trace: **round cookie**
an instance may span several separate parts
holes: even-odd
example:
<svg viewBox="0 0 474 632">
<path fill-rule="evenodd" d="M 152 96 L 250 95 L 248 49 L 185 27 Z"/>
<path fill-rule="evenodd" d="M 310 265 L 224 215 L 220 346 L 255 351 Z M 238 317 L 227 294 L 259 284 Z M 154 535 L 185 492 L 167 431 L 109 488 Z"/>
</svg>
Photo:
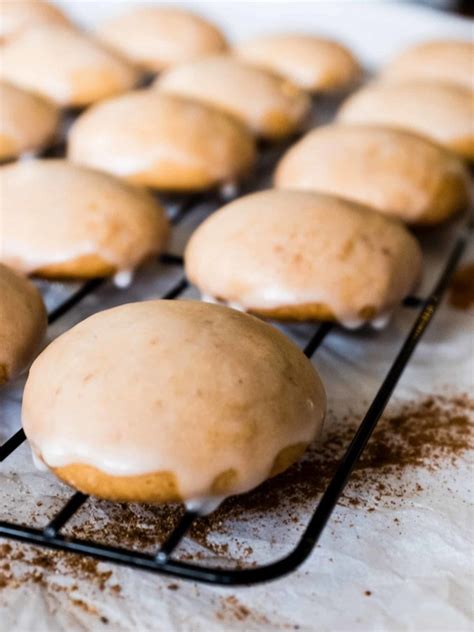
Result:
<svg viewBox="0 0 474 632">
<path fill-rule="evenodd" d="M 135 8 L 105 22 L 95 34 L 108 45 L 149 71 L 160 71 L 171 66 L 225 50 L 227 46 L 225 38 L 218 28 L 206 20 L 191 12 L 172 7 L 151 6 Z"/>
<path fill-rule="evenodd" d="M 40 294 L 32 283 L 4 265 L 0 264 L 0 385 L 18 376 L 29 364 L 38 350 L 47 326 L 47 320 L 46 311 Z"/>
<path fill-rule="evenodd" d="M 409 48 L 396 57 L 383 71 L 382 75 L 384 79 L 397 81 L 414 80 L 432 80 L 452 83 L 468 89 L 474 89 L 474 43 L 460 40 L 436 40 L 419 43 Z"/>
<path fill-rule="evenodd" d="M 297 460 L 308 444 L 320 433 L 325 411 L 325 392 L 316 371 L 300 349 L 276 329 L 252 317 L 227 308 L 193 301 L 147 301 L 129 304 L 95 314 L 59 337 L 39 356 L 30 371 L 23 398 L 22 423 L 34 453 L 62 479 L 83 492 L 111 500 L 147 502 L 185 501 L 203 509 L 206 502 L 250 490 Z"/>
<path fill-rule="evenodd" d="M 335 320 L 350 328 L 372 321 L 375 327 L 385 324 L 391 312 L 412 289 L 420 276 L 421 264 L 421 251 L 416 241 L 403 225 L 368 208 L 333 196 L 307 192 L 268 190 L 243 197 L 227 205 L 204 221 L 192 235 L 185 252 L 186 275 L 209 300 L 222 302 L 263 317 L 286 320 Z"/>
<path fill-rule="evenodd" d="M 474 91 L 452 84 L 429 81 L 421 82 L 391 83 L 373 84 L 358 91 L 348 98 L 338 113 L 338 120 L 346 123 L 382 125 L 410 130 L 438 142 L 466 159 L 474 159 Z"/>
<path fill-rule="evenodd" d="M 64 160 L 33 160 L 0 167 L 0 189 L 2 193 L 2 233 L 0 241 L 0 260 L 21 272 L 51 278 L 85 278 L 123 273 L 117 280 L 123 280 L 124 274 L 130 272 L 145 259 L 160 251 L 168 234 L 168 222 L 163 210 L 149 194 L 109 175 L 74 165 Z"/>
<path fill-rule="evenodd" d="M 127 91 L 135 85 L 140 78 L 140 74 L 136 68 L 89 37 L 69 28 L 55 25 L 45 25 L 24 31 L 2 48 L 0 60 L 0 76 L 16 85 L 43 95 L 61 107 L 83 107 L 112 95 Z"/>
<path fill-rule="evenodd" d="M 300 128 L 310 109 L 310 99 L 302 90 L 286 79 L 226 55 L 211 57 L 181 65 L 164 72 L 156 81 L 155 87 L 162 92 L 190 98 L 220 109 L 234 116 L 245 124 L 255 135 L 272 140 L 280 139 L 292 134 Z"/>
<path fill-rule="evenodd" d="M 16 87 L 8 82 L 0 81 L 0 161 L 16 158 L 27 152 L 38 152 L 45 148 L 53 141 L 60 119 L 58 110 L 53 104 L 41 97 Z"/>
<path fill-rule="evenodd" d="M 0 4 L 0 43 L 18 34 L 27 28 L 44 24 L 57 24 L 66 26 L 71 24 L 66 16 L 55 6 L 43 0 L 3 0 Z"/>
<path fill-rule="evenodd" d="M 274 180 L 278 188 L 322 191 L 347 198 L 368 205 L 385 214 L 395 216 L 407 223 L 418 225 L 433 225 L 443 222 L 465 209 L 469 200 L 469 176 L 461 160 L 447 150 L 425 138 L 406 131 L 372 126 L 341 124 L 315 128 L 289 149 L 278 164 Z"/>
<path fill-rule="evenodd" d="M 70 130 L 68 148 L 68 156 L 72 161 L 110 172 L 136 184 L 172 191 L 188 191 L 206 189 L 217 184 L 235 182 L 249 170 L 255 159 L 255 143 L 249 131 L 236 120 L 221 112 L 198 103 L 144 89 L 98 104 L 80 116 Z"/>
<path fill-rule="evenodd" d="M 239 45 L 234 49 L 236 54 L 247 62 L 280 74 L 302 88 L 311 92 L 329 92 L 344 89 L 354 83 L 360 77 L 361 69 L 356 59 L 348 49 L 335 41 L 305 34 L 275 34 L 255 38 Z"/>
</svg>

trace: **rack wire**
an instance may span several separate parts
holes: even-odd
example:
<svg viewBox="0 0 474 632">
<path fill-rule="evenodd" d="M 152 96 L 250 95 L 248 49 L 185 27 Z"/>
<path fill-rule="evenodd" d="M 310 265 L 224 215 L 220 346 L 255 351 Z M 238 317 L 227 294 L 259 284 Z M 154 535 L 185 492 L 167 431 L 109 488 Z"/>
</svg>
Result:
<svg viewBox="0 0 474 632">
<path fill-rule="evenodd" d="M 0 536 L 39 546 L 92 557 L 99 560 L 185 579 L 219 585 L 249 585 L 276 579 L 294 570 L 308 558 L 319 539 L 347 483 L 349 478 L 415 349 L 433 318 L 468 242 L 471 227 L 463 227 L 459 232 L 434 287 L 426 297 L 410 296 L 403 303 L 404 307 L 415 311 L 416 316 L 389 369 L 338 466 L 315 508 L 302 534 L 289 554 L 277 560 L 257 567 L 228 569 L 221 566 L 205 566 L 175 559 L 174 553 L 191 526 L 200 516 L 195 512 L 187 510 L 156 552 L 152 554 L 64 535 L 60 532 L 74 515 L 84 506 L 89 497 L 81 492 L 74 493 L 64 505 L 44 527 L 40 528 L 0 520 Z M 49 324 L 54 323 L 102 285 L 106 279 L 98 278 L 86 282 L 59 305 L 49 313 Z M 204 201 L 218 206 L 220 197 L 215 193 L 191 196 L 183 201 L 175 211 L 171 222 L 177 224 Z M 316 327 L 303 350 L 307 357 L 311 358 L 336 326 L 331 323 L 322 323 Z M 0 462 L 4 461 L 27 439 L 21 428 L 0 446 Z M 166 299 L 179 299 L 189 285 L 184 273 L 161 298 Z M 159 258 L 162 264 L 182 267 L 182 257 L 166 253 Z M 281 147 L 271 162 L 281 153 Z"/>
</svg>

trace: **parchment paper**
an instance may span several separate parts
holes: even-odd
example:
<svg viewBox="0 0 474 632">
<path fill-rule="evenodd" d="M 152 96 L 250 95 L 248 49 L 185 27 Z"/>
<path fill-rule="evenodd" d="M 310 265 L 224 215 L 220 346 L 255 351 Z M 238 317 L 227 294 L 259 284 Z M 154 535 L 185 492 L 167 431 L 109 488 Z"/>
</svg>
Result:
<svg viewBox="0 0 474 632">
<path fill-rule="evenodd" d="M 123 568 L 100 565 L 102 572 L 113 571 L 103 591 L 96 583 L 70 577 L 67 570 L 55 567 L 44 573 L 43 582 L 30 581 L 0 591 L 0 632 L 107 630 L 127 631 L 222 630 L 472 630 L 473 599 L 472 552 L 472 461 L 467 454 L 453 464 L 449 461 L 437 472 L 415 467 L 403 474 L 404 499 L 393 504 L 397 488 L 395 482 L 374 511 L 366 511 L 374 490 L 369 486 L 356 491 L 364 502 L 359 506 L 339 506 L 311 557 L 299 570 L 285 578 L 262 586 L 222 589 L 180 581 Z M 369 2 L 265 3 L 197 3 L 196 8 L 217 20 L 235 40 L 265 30 L 307 30 L 333 34 L 351 44 L 369 67 L 376 67 L 405 44 L 424 37 L 443 36 L 471 37 L 470 25 L 463 20 L 408 6 Z M 314 358 L 327 388 L 330 408 L 327 431 L 346 416 L 362 417 L 414 316 L 413 311 L 400 309 L 387 329 L 381 332 L 332 333 Z M 400 401 L 417 399 L 424 393 L 457 393 L 473 389 L 473 354 L 472 315 L 443 305 L 418 349 L 395 393 L 392 408 Z M 0 518 L 31 523 L 32 512 L 38 524 L 44 524 L 71 492 L 49 475 L 35 470 L 26 445 L 21 446 L 0 469 Z M 287 522 L 288 508 L 283 502 L 261 519 L 236 522 L 228 553 L 241 559 L 246 543 L 252 550 L 245 563 L 270 561 L 284 555 L 295 542 L 310 513 L 307 507 L 296 507 L 299 522 Z M 161 295 L 180 276 L 181 270 L 153 265 L 142 271 L 128 290 L 118 290 L 108 283 L 49 329 L 50 340 L 92 312 L 117 304 Z M 23 379 L 0 393 L 0 440 L 7 438 L 19 425 L 19 411 Z M 452 231 L 445 230 L 423 238 L 427 267 L 421 292 L 429 288 L 446 252 Z M 89 25 L 116 9 L 119 2 L 63 2 L 71 13 Z M 179 253 L 195 221 L 209 211 L 204 208 L 176 229 L 172 248 Z M 108 510 L 92 502 L 79 513 L 77 524 L 106 519 Z M 41 284 L 50 309 L 72 288 L 57 284 Z M 296 325 L 286 330 L 302 346 L 313 328 Z M 212 554 L 188 539 L 183 546 L 186 553 Z M 70 587 L 75 582 L 74 591 L 52 589 L 52 585 Z M 109 589 L 119 584 L 121 592 Z"/>
</svg>

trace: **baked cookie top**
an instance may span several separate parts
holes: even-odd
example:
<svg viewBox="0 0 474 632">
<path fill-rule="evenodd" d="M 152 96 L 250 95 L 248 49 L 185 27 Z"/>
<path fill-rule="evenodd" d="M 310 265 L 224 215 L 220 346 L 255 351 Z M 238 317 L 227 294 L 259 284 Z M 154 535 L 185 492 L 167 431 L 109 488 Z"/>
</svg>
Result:
<svg viewBox="0 0 474 632">
<path fill-rule="evenodd" d="M 79 117 L 69 133 L 68 156 L 73 161 L 111 172 L 132 182 L 160 189 L 177 190 L 197 190 L 207 188 L 219 183 L 232 182 L 238 179 L 249 170 L 255 159 L 255 144 L 253 138 L 246 128 L 236 120 L 217 110 L 189 100 L 148 90 L 142 90 L 103 102 L 90 109 Z"/>
<path fill-rule="evenodd" d="M 156 79 L 155 88 L 164 93 L 187 97 L 221 109 L 242 121 L 255 135 L 270 139 L 277 139 L 290 135 L 300 127 L 309 111 L 310 99 L 301 89 L 288 80 L 228 55 L 218 55 L 180 65 L 165 72 Z"/>
<path fill-rule="evenodd" d="M 217 53 L 227 48 L 225 37 L 216 26 L 192 12 L 172 7 L 149 6 L 132 9 L 103 23 L 96 32 L 97 37 L 136 63 L 150 71 L 160 71 L 171 66 L 191 60 L 201 56 Z"/>
<path fill-rule="evenodd" d="M 313 92 L 329 92 L 346 88 L 352 84 L 359 78 L 361 71 L 359 64 L 351 52 L 344 46 L 333 40 L 305 34 L 285 34 L 281 33 L 257 37 L 239 44 L 234 49 L 235 53 L 245 61 L 278 73 L 285 77 L 304 89 Z"/>
<path fill-rule="evenodd" d="M 278 164 L 275 175 L 275 185 L 280 188 L 322 191 L 347 198 L 368 205 L 385 214 L 395 216 L 410 224 L 427 225 L 443 222 L 465 208 L 469 198 L 469 180 L 467 172 L 461 160 L 441 146 L 426 138 L 404 130 L 365 125 L 334 124 L 314 129 L 289 149 Z"/>
<path fill-rule="evenodd" d="M 350 328 L 371 320 L 382 321 L 413 288 L 421 274 L 421 251 L 416 241 L 403 225 L 368 208 L 330 195 L 295 191 L 268 190 L 243 197 L 225 206 L 205 220 L 193 234 L 185 251 L 185 263 L 187 276 L 206 296 L 261 315 L 292 320 L 328 319 L 335 320 Z"/>
<path fill-rule="evenodd" d="M 2 220 L 0 247 L 0 260 L 21 272 L 40 274 L 52 267 L 56 268 L 59 276 L 69 275 L 61 273 L 61 265 L 70 270 L 70 276 L 90 276 L 87 267 L 88 257 L 97 257 L 113 272 L 128 271 L 134 268 L 144 259 L 160 250 L 168 233 L 168 223 L 163 210 L 149 194 L 109 175 L 74 165 L 64 160 L 33 160 L 0 167 L 0 205 Z"/>
<path fill-rule="evenodd" d="M 132 88 L 140 78 L 140 73 L 134 66 L 105 48 L 88 36 L 72 29 L 57 25 L 44 25 L 23 31 L 0 50 L 0 77 L 26 89 L 36 92 L 48 98 L 61 107 L 82 107 Z"/>
<path fill-rule="evenodd" d="M 347 99 L 338 113 L 338 120 L 343 122 L 381 125 L 410 130 L 432 139 L 445 146 L 461 156 L 470 159 L 474 159 L 474 91 L 454 84 L 423 80 L 392 83 L 388 82 L 375 83 L 356 92 Z"/>
<path fill-rule="evenodd" d="M 17 35 L 22 31 L 30 27 L 45 24 L 57 24 L 66 26 L 71 24 L 68 19 L 59 8 L 43 0 L 3 0 L 0 4 L 0 44 L 12 37 Z"/>
<path fill-rule="evenodd" d="M 386 67 L 383 71 L 383 78 L 389 80 L 395 80 L 428 79 L 452 83 L 470 89 L 474 89 L 474 43 L 460 40 L 434 40 L 419 43 L 405 50 L 390 63 Z"/>
<path fill-rule="evenodd" d="M 35 94 L 16 87 L 8 82 L 0 81 L 0 161 L 18 157 L 23 153 L 39 151 L 47 146 L 53 139 L 59 124 L 60 117 L 58 109 L 49 101 Z"/>
<path fill-rule="evenodd" d="M 18 376 L 29 364 L 38 350 L 46 330 L 47 320 L 45 308 L 40 294 L 32 283 L 1 263 L 0 265 L 0 385 L 5 382 Z"/>
<path fill-rule="evenodd" d="M 281 469 L 283 453 L 294 455 L 284 459 L 286 468 L 319 433 L 325 412 L 324 388 L 312 364 L 294 344 L 276 329 L 257 319 L 227 308 L 193 301 L 146 301 L 122 306 L 95 314 L 56 339 L 39 357 L 31 369 L 24 393 L 22 415 L 24 428 L 33 450 L 45 464 L 59 473 L 75 471 L 75 487 L 101 496 L 133 500 L 126 490 L 147 474 L 167 473 L 168 489 L 135 487 L 136 499 L 202 501 L 247 491 Z"/>
</svg>

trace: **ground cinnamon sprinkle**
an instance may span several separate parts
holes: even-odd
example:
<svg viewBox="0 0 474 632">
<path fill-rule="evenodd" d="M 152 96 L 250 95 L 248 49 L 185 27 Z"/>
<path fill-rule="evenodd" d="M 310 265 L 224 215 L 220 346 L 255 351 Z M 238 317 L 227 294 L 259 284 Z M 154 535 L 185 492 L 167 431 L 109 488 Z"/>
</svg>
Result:
<svg viewBox="0 0 474 632">
<path fill-rule="evenodd" d="M 455 397 L 429 397 L 400 406 L 395 412 L 381 419 L 354 472 L 341 502 L 346 505 L 359 506 L 369 509 L 384 496 L 404 496 L 409 486 L 415 493 L 421 491 L 420 485 L 411 483 L 408 471 L 418 466 L 433 471 L 457 460 L 465 451 L 473 447 L 473 427 L 471 423 L 474 410 L 474 402 L 466 394 Z M 301 505 L 313 504 L 324 490 L 354 434 L 357 421 L 346 417 L 328 428 L 322 443 L 311 448 L 303 460 L 279 476 L 266 482 L 251 494 L 229 499 L 213 514 L 199 522 L 202 538 L 207 526 L 210 532 L 236 516 L 241 520 L 251 520 L 256 516 L 276 509 L 284 500 L 289 509 L 284 519 L 289 524 L 297 521 Z"/>
<path fill-rule="evenodd" d="M 224 622 L 237 621 L 246 621 L 248 625 L 268 626 L 270 623 L 267 617 L 261 614 L 252 611 L 239 601 L 235 595 L 231 595 L 220 601 L 220 608 L 217 610 L 216 615 L 217 619 Z"/>
<path fill-rule="evenodd" d="M 380 421 L 354 473 L 341 501 L 343 505 L 370 512 L 383 502 L 403 504 L 407 496 L 419 494 L 423 490 L 410 474 L 416 467 L 431 471 L 453 466 L 473 444 L 472 418 L 474 411 L 474 401 L 465 394 L 452 397 L 435 396 L 398 406 Z M 202 550 L 187 554 L 183 557 L 208 560 L 213 555 L 233 559 L 234 564 L 245 567 L 252 563 L 252 548 L 232 535 L 235 522 L 255 523 L 256 518 L 272 514 L 289 526 L 298 524 L 304 509 L 313 508 L 334 472 L 360 420 L 350 416 L 337 420 L 329 420 L 322 442 L 310 449 L 303 460 L 279 476 L 268 481 L 251 493 L 229 499 L 213 514 L 196 522 L 189 535 Z M 113 572 L 94 559 L 5 542 L 0 545 L 0 590 L 28 583 L 39 583 L 51 590 L 68 591 L 74 605 L 78 581 L 85 580 L 99 589 L 118 594 L 122 588 L 114 579 Z M 75 536 L 153 552 L 178 521 L 183 511 L 181 506 L 145 506 L 116 504 L 90 500 L 88 504 L 88 522 L 71 524 L 70 530 Z M 230 601 L 225 608 L 234 619 L 246 619 L 245 607 Z M 56 582 L 54 574 L 66 576 L 74 582 L 66 588 Z M 215 534 L 225 536 L 226 543 L 215 543 Z M 175 590 L 178 584 L 168 584 L 169 590 Z M 232 543 L 232 556 L 228 545 Z"/>
<path fill-rule="evenodd" d="M 77 582 L 65 587 L 48 582 L 56 573 L 61 573 L 72 579 L 78 580 L 85 579 L 93 584 L 100 590 L 107 588 L 114 591 L 120 590 L 120 586 L 112 585 L 109 581 L 112 576 L 112 570 L 103 570 L 97 561 L 89 558 L 64 554 L 60 552 L 29 546 L 6 543 L 0 543 L 0 588 L 17 587 L 26 583 L 38 583 L 52 588 L 58 592 L 68 591 L 72 595 L 78 588 Z M 12 562 L 20 564 L 13 570 Z"/>
<path fill-rule="evenodd" d="M 454 275 L 450 286 L 449 303 L 456 308 L 465 310 L 473 306 L 474 306 L 474 262 L 471 262 L 458 269 L 458 270 Z"/>
</svg>

